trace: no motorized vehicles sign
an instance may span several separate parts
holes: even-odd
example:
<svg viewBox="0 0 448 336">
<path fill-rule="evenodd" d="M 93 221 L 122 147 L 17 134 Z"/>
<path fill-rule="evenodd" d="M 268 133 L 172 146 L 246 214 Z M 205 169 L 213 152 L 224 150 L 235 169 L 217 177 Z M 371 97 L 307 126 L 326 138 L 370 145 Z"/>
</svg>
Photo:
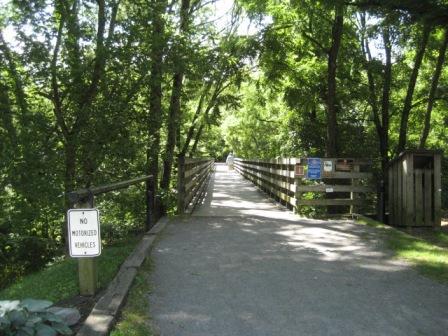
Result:
<svg viewBox="0 0 448 336">
<path fill-rule="evenodd" d="M 101 253 L 101 239 L 100 234 L 99 211 L 96 209 L 70 209 L 67 216 L 68 222 L 68 229 L 69 249 L 71 257 L 90 257 L 99 256 Z"/>
</svg>

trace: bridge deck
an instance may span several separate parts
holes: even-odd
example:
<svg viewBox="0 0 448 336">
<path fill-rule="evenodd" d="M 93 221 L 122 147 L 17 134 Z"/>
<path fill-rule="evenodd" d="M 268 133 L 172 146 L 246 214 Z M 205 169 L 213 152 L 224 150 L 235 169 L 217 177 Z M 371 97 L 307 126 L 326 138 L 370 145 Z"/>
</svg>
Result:
<svg viewBox="0 0 448 336">
<path fill-rule="evenodd" d="M 343 220 L 320 221 L 298 218 L 269 201 L 248 182 L 235 173 L 226 171 L 224 167 L 219 165 L 209 187 L 207 198 L 193 216 L 175 220 L 169 225 L 152 253 L 155 266 L 150 280 L 153 290 L 150 296 L 150 314 L 157 329 L 165 336 L 258 335 L 443 335 L 448 329 L 446 306 L 448 299 L 448 288 L 419 275 L 405 263 L 395 261 L 383 246 L 374 229 Z"/>
</svg>

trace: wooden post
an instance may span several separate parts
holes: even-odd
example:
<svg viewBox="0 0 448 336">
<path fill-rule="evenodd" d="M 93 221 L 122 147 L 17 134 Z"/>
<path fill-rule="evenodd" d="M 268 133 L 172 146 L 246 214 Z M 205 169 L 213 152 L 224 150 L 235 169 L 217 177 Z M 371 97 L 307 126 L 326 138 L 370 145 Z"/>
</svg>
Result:
<svg viewBox="0 0 448 336">
<path fill-rule="evenodd" d="M 404 189 L 405 195 L 405 226 L 415 226 L 415 215 L 414 184 L 414 175 L 413 158 L 412 154 L 407 153 L 405 156 L 405 183 Z"/>
<path fill-rule="evenodd" d="M 358 200 L 358 196 L 354 191 L 350 192 L 350 199 L 354 202 L 356 202 Z M 352 180 L 351 178 L 351 183 L 352 187 L 355 187 L 359 185 L 359 181 L 357 178 L 353 178 Z M 354 204 L 351 204 L 350 207 L 350 215 L 352 215 L 354 214 L 356 209 Z M 353 167 L 353 171 L 356 172 L 360 172 L 360 166 L 358 165 L 354 165 Z"/>
<path fill-rule="evenodd" d="M 442 189 L 441 184 L 441 154 L 435 153 L 434 156 L 434 227 L 440 227 L 441 225 L 441 193 Z"/>
<path fill-rule="evenodd" d="M 295 213 L 298 214 L 300 213 L 300 207 L 301 193 L 299 190 L 299 188 L 301 184 L 301 177 L 295 176 L 294 181 L 295 179 L 295 201 L 296 205 L 295 209 Z"/>
<path fill-rule="evenodd" d="M 388 219 L 388 224 L 390 225 L 394 225 L 395 221 L 394 201 L 395 193 L 395 187 L 396 181 L 395 181 L 393 173 L 395 168 L 395 165 L 393 165 L 388 167 Z"/>
<path fill-rule="evenodd" d="M 178 171 L 177 192 L 178 192 L 177 199 L 177 214 L 180 215 L 184 213 L 185 209 L 185 196 L 186 198 L 185 191 L 185 157 L 183 156 L 179 156 L 178 159 Z"/>
<path fill-rule="evenodd" d="M 435 226 L 434 222 L 433 221 L 433 212 L 432 214 L 433 201 L 432 182 L 433 170 L 431 169 L 424 169 L 424 186 L 425 184 L 424 193 L 424 225 L 427 226 Z"/>
<path fill-rule="evenodd" d="M 152 218 L 154 210 L 154 193 L 155 185 L 153 179 L 151 179 L 146 182 L 146 231 L 147 231 L 151 228 L 152 224 L 156 222 L 156 218 Z"/>
<path fill-rule="evenodd" d="M 396 226 L 403 226 L 405 221 L 404 218 L 404 206 L 403 187 L 404 189 L 403 183 L 404 179 L 403 168 L 404 163 L 402 158 L 401 157 L 397 163 L 397 167 L 396 170 L 398 184 L 397 185 L 397 192 L 396 197 L 397 211 Z"/>
<path fill-rule="evenodd" d="M 423 226 L 424 224 L 424 201 L 423 178 L 423 170 L 421 169 L 414 169 L 414 173 L 415 177 L 414 181 L 415 185 L 415 196 L 414 200 L 415 204 L 415 219 L 414 226 Z"/>
<path fill-rule="evenodd" d="M 380 180 L 379 186 L 377 210 L 377 218 L 380 222 L 384 223 L 385 221 L 385 204 L 386 206 L 385 199 L 386 191 L 385 186 L 385 182 L 388 177 L 386 175 L 386 178 L 382 177 L 381 182 Z"/>
<path fill-rule="evenodd" d="M 85 296 L 94 296 L 98 287 L 98 280 L 97 257 L 87 257 L 85 258 L 78 258 L 78 267 L 79 289 L 80 295 Z M 94 207 L 94 199 L 93 195 L 89 195 L 87 199 L 83 202 L 79 202 L 73 207 L 78 208 L 86 209 Z"/>
</svg>

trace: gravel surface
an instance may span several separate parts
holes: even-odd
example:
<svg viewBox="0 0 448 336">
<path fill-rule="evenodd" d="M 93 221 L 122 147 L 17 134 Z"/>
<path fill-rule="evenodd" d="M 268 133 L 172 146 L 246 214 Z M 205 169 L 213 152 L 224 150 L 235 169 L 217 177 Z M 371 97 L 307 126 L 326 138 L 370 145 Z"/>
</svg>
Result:
<svg viewBox="0 0 448 336">
<path fill-rule="evenodd" d="M 234 172 L 228 172 L 224 166 L 218 166 L 204 203 L 195 215 L 174 221 L 167 227 L 152 253 L 155 266 L 151 279 L 150 314 L 160 335 L 171 336 L 242 335 L 246 336 L 321 335 L 448 335 L 448 287 L 421 276 L 406 263 L 394 260 L 372 228 L 344 220 L 321 221 L 300 218 L 270 202 L 254 187 Z"/>
</svg>

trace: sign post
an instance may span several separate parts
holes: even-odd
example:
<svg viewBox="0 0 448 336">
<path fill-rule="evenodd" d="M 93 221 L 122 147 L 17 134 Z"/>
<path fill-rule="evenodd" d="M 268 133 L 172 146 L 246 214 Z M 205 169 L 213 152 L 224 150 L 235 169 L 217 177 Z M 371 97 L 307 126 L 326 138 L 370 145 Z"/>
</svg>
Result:
<svg viewBox="0 0 448 336">
<path fill-rule="evenodd" d="M 78 204 L 78 208 L 68 210 L 67 217 L 69 246 L 70 256 L 78 258 L 79 289 L 81 295 L 91 296 L 95 295 L 98 285 L 98 279 L 97 260 L 95 257 L 101 255 L 101 241 L 100 232 L 99 213 L 97 209 L 93 209 L 93 195 L 87 203 Z"/>
</svg>

